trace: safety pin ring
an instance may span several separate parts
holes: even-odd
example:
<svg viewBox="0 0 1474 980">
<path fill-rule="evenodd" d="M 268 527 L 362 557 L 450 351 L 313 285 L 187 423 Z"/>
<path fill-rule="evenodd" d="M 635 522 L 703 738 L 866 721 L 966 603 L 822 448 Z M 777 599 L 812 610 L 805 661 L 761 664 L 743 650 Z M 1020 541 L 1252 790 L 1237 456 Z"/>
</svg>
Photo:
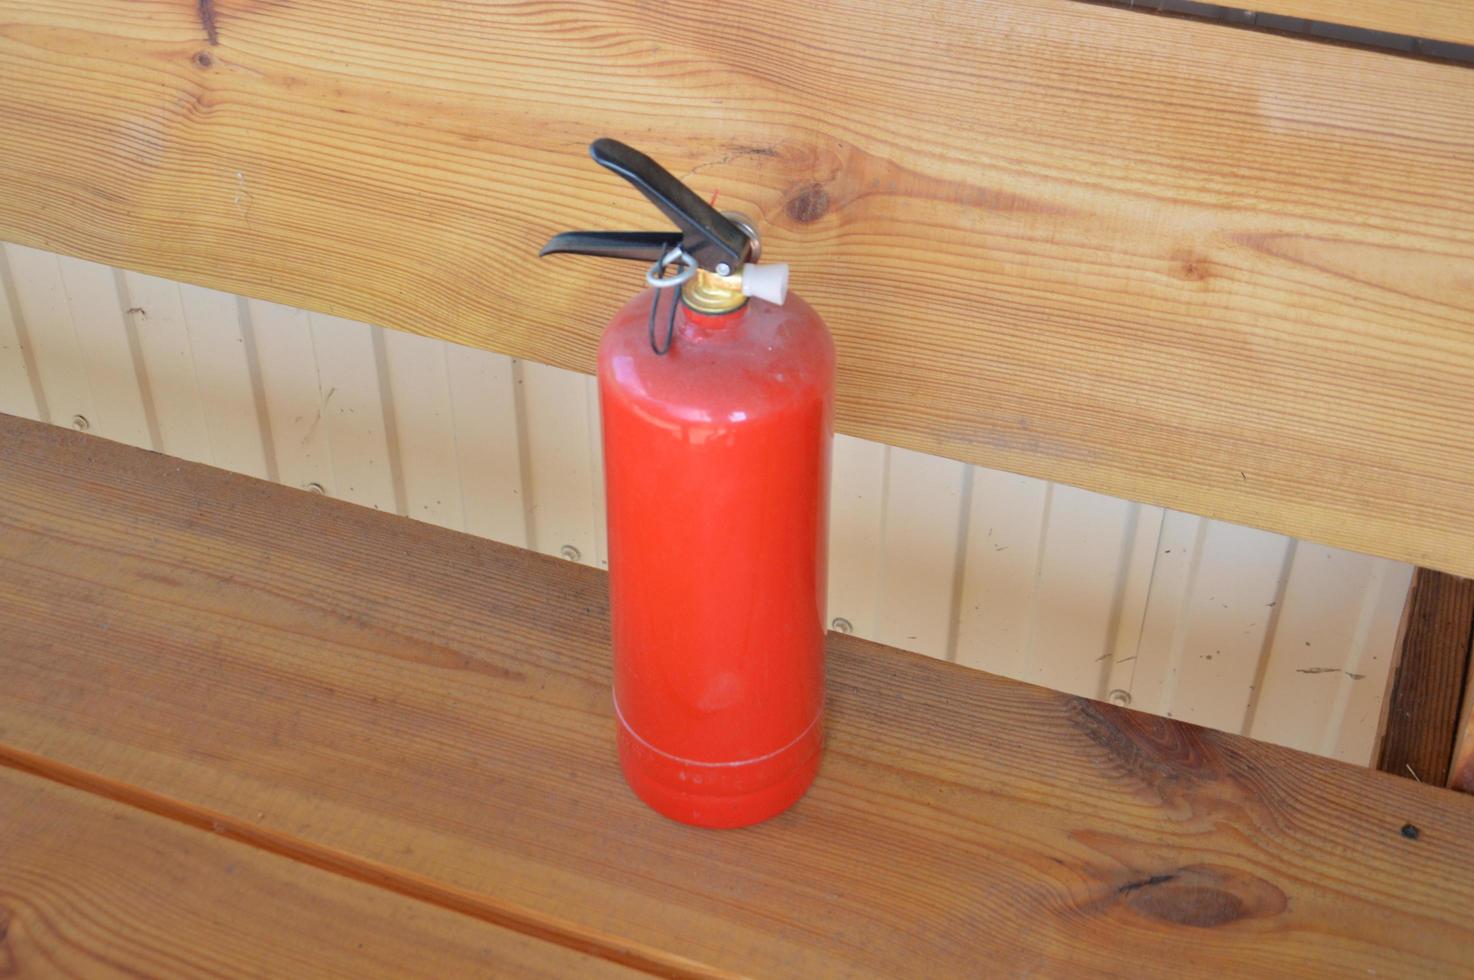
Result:
<svg viewBox="0 0 1474 980">
<path fill-rule="evenodd" d="M 696 260 L 678 245 L 671 249 L 648 269 L 645 277 L 648 285 L 657 289 L 663 289 L 681 286 L 696 274 L 698 267 Z M 666 268 L 678 261 L 684 264 L 682 270 L 669 279 L 663 278 Z"/>
</svg>

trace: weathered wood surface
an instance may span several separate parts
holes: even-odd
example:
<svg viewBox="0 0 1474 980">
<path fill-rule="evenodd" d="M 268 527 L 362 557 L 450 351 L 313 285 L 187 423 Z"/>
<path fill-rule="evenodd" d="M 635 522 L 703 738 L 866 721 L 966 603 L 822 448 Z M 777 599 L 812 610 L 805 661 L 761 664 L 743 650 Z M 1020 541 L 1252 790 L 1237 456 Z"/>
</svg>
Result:
<svg viewBox="0 0 1474 980">
<path fill-rule="evenodd" d="M 1474 574 L 1474 294 L 1474 70 L 1069 0 L 748 5 L 734 31 L 717 8 L 685 6 L 677 17 L 628 0 L 551 4 L 252 2 L 245 0 L 5 0 L 0 18 L 0 237 L 588 371 L 599 327 L 639 282 L 639 269 L 608 261 L 533 258 L 550 232 L 577 227 L 659 226 L 655 211 L 583 155 L 590 138 L 611 134 L 641 145 L 705 193 L 761 219 L 770 256 L 794 263 L 796 285 L 831 322 L 841 355 L 838 425 L 853 434 L 1453 571 Z"/>
<path fill-rule="evenodd" d="M 1407 780 L 1036 688 L 839 635 L 830 646 L 830 746 L 819 781 L 794 809 L 759 828 L 719 834 L 678 826 L 649 812 L 624 789 L 614 761 L 604 574 L 506 546 L 39 424 L 0 417 L 0 762 L 63 773 L 73 785 L 144 797 L 175 813 L 207 813 L 220 831 L 484 918 L 661 972 L 964 974 L 1192 976 L 1380 973 L 1437 976 L 1473 970 L 1474 800 Z"/>
<path fill-rule="evenodd" d="M 1444 783 L 1453 760 L 1469 664 L 1471 637 L 1474 632 L 1474 581 L 1421 568 L 1415 574 L 1404 616 L 1398 661 L 1392 681 L 1384 730 L 1377 765 L 1383 771 L 1436 784 Z"/>
<path fill-rule="evenodd" d="M 0 973 L 6 977 L 219 976 L 304 977 L 637 976 L 636 972 L 361 881 L 355 880 L 223 836 L 208 822 L 195 826 L 26 773 L 0 767 Z"/>
</svg>

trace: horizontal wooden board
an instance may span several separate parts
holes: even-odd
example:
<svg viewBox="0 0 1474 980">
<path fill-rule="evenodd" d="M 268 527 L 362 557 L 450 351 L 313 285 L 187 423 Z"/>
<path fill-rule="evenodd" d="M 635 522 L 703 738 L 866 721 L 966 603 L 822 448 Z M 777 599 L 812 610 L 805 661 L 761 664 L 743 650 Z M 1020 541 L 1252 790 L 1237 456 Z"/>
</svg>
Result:
<svg viewBox="0 0 1474 980">
<path fill-rule="evenodd" d="M 636 976 L 636 972 L 385 889 L 338 875 L 164 817 L 26 773 L 0 767 L 0 961 L 6 976 L 256 976 L 263 977 Z"/>
<path fill-rule="evenodd" d="M 640 269 L 611 261 L 533 257 L 550 233 L 572 227 L 659 227 L 655 211 L 583 154 L 593 136 L 618 135 L 647 149 L 704 194 L 759 217 L 770 257 L 794 263 L 794 282 L 832 324 L 840 354 L 838 426 L 851 434 L 1466 574 L 1474 573 L 1474 297 L 1474 74 L 1463 68 L 1065 0 L 748 5 L 734 31 L 726 8 L 684 6 L 679 18 L 630 0 L 521 5 L 408 2 L 282 4 L 224 0 L 0 1 L 0 237 L 587 371 L 600 325 L 639 284 Z"/>
<path fill-rule="evenodd" d="M 1185 976 L 1321 974 L 1444 975 L 1474 969 L 1473 799 L 1374 772 L 1057 693 L 835 634 L 830 648 L 828 749 L 820 779 L 796 808 L 758 828 L 720 834 L 677 825 L 647 811 L 620 783 L 612 740 L 605 575 L 594 569 L 35 423 L 0 419 L 0 642 L 7 678 L 0 690 L 0 758 L 30 760 L 213 816 L 229 834 L 294 841 L 295 851 L 421 883 L 421 890 L 583 942 L 622 940 L 654 970 L 809 976 L 833 973 L 961 975 L 985 963 L 998 974 Z"/>
<path fill-rule="evenodd" d="M 1258 12 L 1414 37 L 1460 44 L 1474 44 L 1474 8 L 1464 0 L 1358 0 L 1354 4 L 1341 0 L 1260 0 L 1254 4 L 1241 5 Z"/>
</svg>

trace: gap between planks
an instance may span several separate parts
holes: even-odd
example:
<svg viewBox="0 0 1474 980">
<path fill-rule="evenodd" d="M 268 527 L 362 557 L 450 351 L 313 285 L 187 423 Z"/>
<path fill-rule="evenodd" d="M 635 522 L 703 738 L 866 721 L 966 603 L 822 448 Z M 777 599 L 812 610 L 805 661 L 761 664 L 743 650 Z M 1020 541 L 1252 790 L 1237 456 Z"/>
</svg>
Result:
<svg viewBox="0 0 1474 980">
<path fill-rule="evenodd" d="M 478 895 L 418 874 L 261 827 L 219 811 L 196 805 L 0 743 L 0 766 L 76 789 L 321 870 L 454 912 L 546 942 L 656 976 L 676 978 L 727 978 L 739 976 L 675 954 L 579 926 L 571 922 Z"/>
<path fill-rule="evenodd" d="M 1335 16 L 1361 22 L 1349 23 L 1315 18 L 1329 5 L 1315 0 L 1264 0 L 1268 10 L 1193 0 L 1075 0 L 1092 5 L 1127 8 L 1133 12 L 1202 21 L 1229 28 L 1291 37 L 1301 40 L 1418 59 L 1474 66 L 1474 44 L 1465 39 L 1474 36 L 1474 16 L 1458 24 L 1452 15 L 1437 19 L 1436 12 L 1418 9 L 1428 5 L 1428 0 L 1411 0 L 1400 5 L 1407 11 L 1406 19 L 1398 19 L 1397 12 L 1383 9 L 1335 10 Z M 1415 34 L 1392 27 L 1409 28 L 1419 21 L 1418 14 L 1431 14 L 1439 21 L 1442 29 Z M 1443 32 L 1447 37 L 1432 36 Z"/>
</svg>

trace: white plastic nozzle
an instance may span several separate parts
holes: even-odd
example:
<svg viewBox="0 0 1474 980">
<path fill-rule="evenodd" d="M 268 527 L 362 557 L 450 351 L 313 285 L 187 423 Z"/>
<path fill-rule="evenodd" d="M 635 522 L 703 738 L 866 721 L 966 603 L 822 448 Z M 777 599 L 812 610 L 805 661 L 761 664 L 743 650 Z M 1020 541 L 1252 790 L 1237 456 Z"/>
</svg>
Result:
<svg viewBox="0 0 1474 980">
<path fill-rule="evenodd" d="M 785 263 L 775 263 L 759 264 L 748 263 L 743 266 L 742 279 L 742 292 L 746 296 L 759 298 L 777 305 L 784 305 L 788 288 L 789 266 Z"/>
</svg>

